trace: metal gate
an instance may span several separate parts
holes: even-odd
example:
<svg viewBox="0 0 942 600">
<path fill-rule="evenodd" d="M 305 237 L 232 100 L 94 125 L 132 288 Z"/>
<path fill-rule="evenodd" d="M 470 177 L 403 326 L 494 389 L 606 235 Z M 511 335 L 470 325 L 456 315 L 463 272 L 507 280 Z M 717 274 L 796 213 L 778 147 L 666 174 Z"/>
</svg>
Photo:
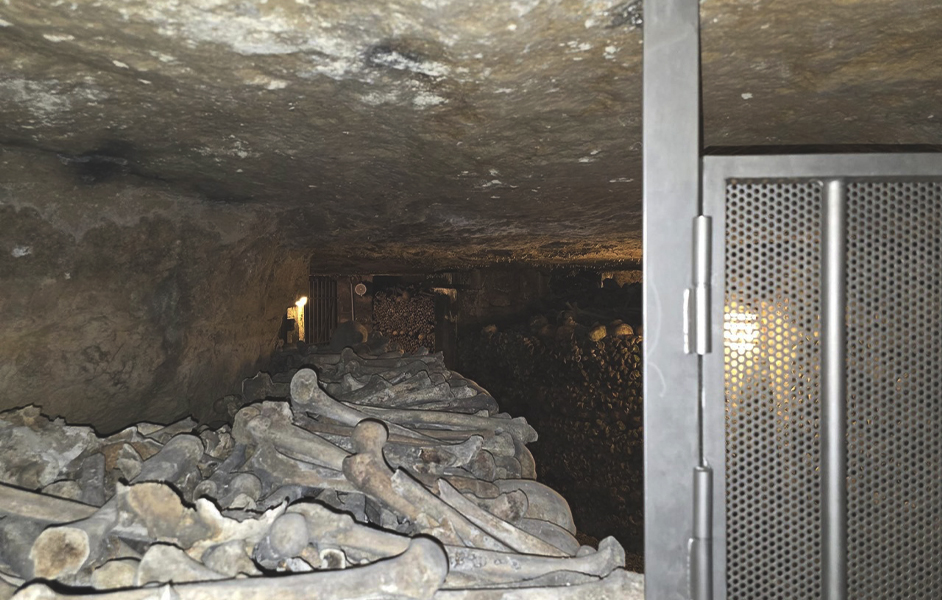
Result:
<svg viewBox="0 0 942 600">
<path fill-rule="evenodd" d="M 704 213 L 712 219 L 713 286 L 719 291 L 712 305 L 712 352 L 704 357 L 704 453 L 714 475 L 714 592 L 717 599 L 942 598 L 942 157 L 935 155 L 819 155 L 815 156 L 713 157 L 704 158 Z"/>
<path fill-rule="evenodd" d="M 645 0 L 644 51 L 645 589 L 650 600 L 942 598 L 942 206 L 942 154 L 837 154 L 761 156 L 703 156 L 700 103 L 699 4 L 697 0 Z"/>
<path fill-rule="evenodd" d="M 328 276 L 310 276 L 310 300 L 308 304 L 309 316 L 308 343 L 315 344 L 325 344 L 330 342 L 333 333 L 338 323 L 338 308 L 337 283 L 336 278 Z"/>
</svg>

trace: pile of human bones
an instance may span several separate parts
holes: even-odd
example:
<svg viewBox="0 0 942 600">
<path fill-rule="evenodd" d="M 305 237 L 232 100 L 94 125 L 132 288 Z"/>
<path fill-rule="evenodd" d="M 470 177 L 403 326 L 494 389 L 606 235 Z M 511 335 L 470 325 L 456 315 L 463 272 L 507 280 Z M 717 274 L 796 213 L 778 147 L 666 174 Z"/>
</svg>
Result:
<svg viewBox="0 0 942 600">
<path fill-rule="evenodd" d="M 537 437 L 524 419 L 501 414 L 494 399 L 474 383 L 445 368 L 440 354 L 370 353 L 362 346 L 336 354 L 310 353 L 294 357 L 297 369 L 244 381 L 242 398 L 227 397 L 233 423 L 213 429 L 187 419 L 168 426 L 142 423 L 101 439 L 90 429 L 47 419 L 33 406 L 0 414 L 0 556 L 0 598 L 61 598 L 78 595 L 118 600 L 239 598 L 330 599 L 434 598 L 440 600 L 642 599 L 642 576 L 624 570 L 624 551 L 614 538 L 602 539 L 597 549 L 579 544 L 566 500 L 535 480 L 535 464 L 525 445 Z"/>
</svg>

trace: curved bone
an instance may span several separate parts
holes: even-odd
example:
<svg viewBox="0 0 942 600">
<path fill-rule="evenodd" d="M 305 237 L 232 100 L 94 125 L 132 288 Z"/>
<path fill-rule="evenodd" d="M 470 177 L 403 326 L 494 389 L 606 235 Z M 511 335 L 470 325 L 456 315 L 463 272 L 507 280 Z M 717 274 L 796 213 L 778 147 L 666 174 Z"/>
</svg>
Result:
<svg viewBox="0 0 942 600">
<path fill-rule="evenodd" d="M 529 580 L 559 571 L 576 572 L 597 577 L 605 577 L 617 568 L 623 568 L 625 563 L 625 552 L 615 538 L 609 537 L 600 542 L 598 551 L 577 558 L 561 558 L 525 555 L 514 555 L 471 548 L 445 547 L 449 558 L 450 569 L 446 584 L 447 588 L 478 587 Z"/>
<path fill-rule="evenodd" d="M 423 424 L 428 425 L 436 425 L 450 428 L 466 430 L 479 430 L 490 431 L 495 433 L 508 432 L 526 443 L 535 442 L 538 436 L 533 428 L 529 426 L 523 417 L 509 419 L 477 416 L 441 411 L 402 409 L 386 409 L 375 407 L 357 405 L 349 408 L 381 420 L 392 423 L 415 425 Z"/>
<path fill-rule="evenodd" d="M 443 582 L 448 570 L 447 556 L 441 546 L 428 538 L 414 538 L 404 553 L 396 557 L 366 566 L 335 571 L 316 572 L 272 578 L 260 577 L 170 585 L 159 593 L 182 600 L 216 600 L 223 598 L 234 600 L 266 600 L 275 597 L 297 600 L 334 600 L 338 598 L 349 600 L 372 600 L 383 597 L 422 600 L 430 600 Z M 152 600 L 159 590 L 152 588 L 138 588 L 82 596 L 87 600 Z M 14 600 L 67 600 L 70 596 L 56 592 L 45 584 L 37 583 L 24 588 L 14 596 Z"/>
<path fill-rule="evenodd" d="M 317 374 L 312 369 L 300 369 L 291 380 L 291 395 L 292 403 L 307 411 L 320 415 L 349 426 L 354 426 L 370 416 L 336 401 L 318 387 Z M 407 437 L 422 439 L 429 439 L 428 437 L 395 424 L 389 424 L 390 432 Z"/>
<path fill-rule="evenodd" d="M 603 579 L 578 585 L 563 585 L 552 587 L 529 587 L 502 589 L 488 589 L 440 590 L 434 596 L 434 600 L 644 600 L 643 576 L 639 574 L 617 569 Z"/>
<path fill-rule="evenodd" d="M 386 438 L 386 428 L 378 421 L 366 420 L 357 425 L 354 431 L 354 439 L 358 452 L 344 460 L 343 472 L 347 479 L 365 494 L 415 523 L 419 521 L 421 509 L 400 496 L 392 489 L 390 471 L 383 458 L 382 447 Z M 445 540 L 456 544 L 458 540 Z"/>
<path fill-rule="evenodd" d="M 359 452 L 345 461 L 344 472 L 352 482 L 356 478 L 361 484 L 364 492 L 410 520 L 423 531 L 432 532 L 445 542 L 460 545 L 464 543 L 495 550 L 505 550 L 506 546 L 486 534 L 447 504 L 435 496 L 401 469 L 392 474 L 382 457 L 382 449 L 388 436 L 384 424 L 372 420 L 359 423 L 354 432 L 354 440 Z M 447 527 L 453 528 L 455 536 L 448 531 Z M 434 524 L 425 523 L 430 518 Z"/>
<path fill-rule="evenodd" d="M 483 509 L 460 493 L 446 481 L 439 480 L 439 489 L 441 498 L 482 530 L 517 552 L 547 556 L 567 556 L 566 552 L 541 539 L 530 534 L 509 523 L 498 518 Z"/>
</svg>

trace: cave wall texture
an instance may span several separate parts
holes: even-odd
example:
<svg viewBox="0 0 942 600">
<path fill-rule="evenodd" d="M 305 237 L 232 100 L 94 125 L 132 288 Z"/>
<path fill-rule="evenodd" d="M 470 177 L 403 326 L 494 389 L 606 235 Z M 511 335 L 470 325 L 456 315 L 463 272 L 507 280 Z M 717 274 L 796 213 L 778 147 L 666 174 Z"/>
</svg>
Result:
<svg viewBox="0 0 942 600">
<path fill-rule="evenodd" d="M 213 420 L 212 403 L 257 370 L 272 352 L 283 313 L 307 287 L 309 255 L 284 247 L 270 218 L 219 206 L 128 175 L 97 173 L 59 160 L 54 154 L 6 149 L 0 156 L 0 410 L 30 404 L 40 405 L 46 414 L 66 417 L 71 423 L 91 423 L 104 433 L 141 419 L 164 423 L 189 414 Z"/>
</svg>

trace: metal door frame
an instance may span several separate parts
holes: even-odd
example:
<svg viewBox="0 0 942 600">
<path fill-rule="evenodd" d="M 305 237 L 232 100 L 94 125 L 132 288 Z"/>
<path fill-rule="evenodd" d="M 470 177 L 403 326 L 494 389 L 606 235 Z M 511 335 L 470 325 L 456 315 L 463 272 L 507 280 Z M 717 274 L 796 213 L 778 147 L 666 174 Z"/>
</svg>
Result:
<svg viewBox="0 0 942 600">
<path fill-rule="evenodd" d="M 704 429 L 703 434 L 704 458 L 713 471 L 712 521 L 713 599 L 726 599 L 726 502 L 725 395 L 723 337 L 725 281 L 725 216 L 726 184 L 729 179 L 819 180 L 823 183 L 851 179 L 942 178 L 942 154 L 921 154 L 842 154 L 743 156 L 708 156 L 703 159 L 703 213 L 712 219 L 712 284 L 716 301 L 712 302 L 710 330 L 714 351 L 703 356 Z M 845 424 L 842 368 L 845 359 L 843 339 L 843 299 L 838 293 L 829 298 L 825 295 L 822 310 L 822 367 L 824 374 L 831 371 L 829 383 L 823 382 L 822 413 L 822 514 L 825 532 L 823 538 L 825 588 L 834 599 L 846 597 L 846 540 L 841 540 L 846 524 L 846 491 L 844 487 L 844 469 L 846 465 L 846 445 L 843 434 Z M 844 247 L 830 248 L 822 239 L 822 278 L 843 279 Z M 834 190 L 823 189 L 826 205 L 829 197 L 837 208 L 842 208 L 844 197 L 838 184 Z M 831 239 L 842 241 L 839 230 L 830 235 Z M 832 221 L 828 226 L 840 228 L 844 224 Z M 829 413 L 833 418 L 826 422 Z"/>
</svg>

